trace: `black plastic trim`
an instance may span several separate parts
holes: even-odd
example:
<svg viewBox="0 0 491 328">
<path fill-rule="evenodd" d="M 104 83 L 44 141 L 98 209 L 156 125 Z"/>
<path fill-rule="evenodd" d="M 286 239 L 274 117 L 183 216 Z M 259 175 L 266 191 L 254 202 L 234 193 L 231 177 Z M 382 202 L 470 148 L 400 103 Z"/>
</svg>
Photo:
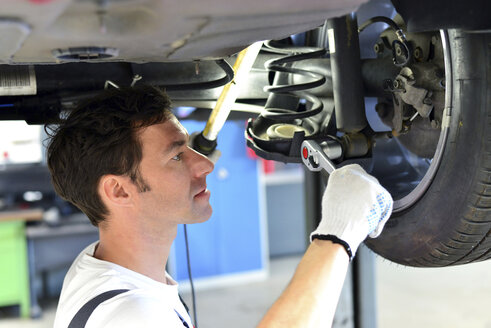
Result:
<svg viewBox="0 0 491 328">
<path fill-rule="evenodd" d="M 491 29 L 491 21 L 488 16 L 491 11 L 491 2 L 488 0 L 474 0 L 470 1 L 454 0 L 434 0 L 430 1 L 424 0 L 391 0 L 397 12 L 402 16 L 406 23 L 409 32 L 419 32 L 453 28 L 469 30 L 484 30 Z"/>
<path fill-rule="evenodd" d="M 312 240 L 317 239 L 323 240 L 327 240 L 337 244 L 339 244 L 343 246 L 349 255 L 350 261 L 353 259 L 354 255 L 349 244 L 343 240 L 334 235 L 327 235 L 314 234 L 311 238 Z"/>
</svg>

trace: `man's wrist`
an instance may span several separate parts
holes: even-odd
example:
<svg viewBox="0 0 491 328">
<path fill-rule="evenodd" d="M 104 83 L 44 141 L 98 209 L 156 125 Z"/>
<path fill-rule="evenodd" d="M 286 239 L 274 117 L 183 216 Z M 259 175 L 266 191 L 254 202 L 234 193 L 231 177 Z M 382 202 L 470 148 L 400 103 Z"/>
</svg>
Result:
<svg viewBox="0 0 491 328">
<path fill-rule="evenodd" d="M 317 242 L 315 243 L 329 242 L 333 244 L 341 247 L 347 254 L 350 260 L 351 261 L 354 255 L 354 253 L 348 243 L 334 235 L 313 234 L 312 233 L 311 238 L 312 243 Z"/>
</svg>

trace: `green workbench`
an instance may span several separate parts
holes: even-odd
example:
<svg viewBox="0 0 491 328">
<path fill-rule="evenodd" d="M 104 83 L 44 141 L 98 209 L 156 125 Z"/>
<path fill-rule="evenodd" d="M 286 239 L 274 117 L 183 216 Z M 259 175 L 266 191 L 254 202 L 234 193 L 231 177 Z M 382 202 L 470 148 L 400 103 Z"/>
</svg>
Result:
<svg viewBox="0 0 491 328">
<path fill-rule="evenodd" d="M 29 213 L 0 213 L 0 307 L 20 305 L 20 315 L 23 317 L 29 317 L 30 313 L 29 280 L 28 268 L 27 247 L 25 231 L 25 219 L 29 220 Z"/>
</svg>

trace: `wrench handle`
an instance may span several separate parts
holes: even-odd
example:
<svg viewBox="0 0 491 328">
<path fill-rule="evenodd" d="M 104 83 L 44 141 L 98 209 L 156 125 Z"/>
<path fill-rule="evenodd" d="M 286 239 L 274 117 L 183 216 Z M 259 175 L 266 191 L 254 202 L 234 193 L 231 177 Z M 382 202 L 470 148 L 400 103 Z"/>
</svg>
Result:
<svg viewBox="0 0 491 328">
<path fill-rule="evenodd" d="M 332 162 L 324 152 L 318 143 L 312 140 L 304 140 L 301 147 L 301 157 L 303 162 L 309 170 L 314 171 L 321 171 L 323 168 L 330 175 L 336 168 L 335 164 Z"/>
</svg>

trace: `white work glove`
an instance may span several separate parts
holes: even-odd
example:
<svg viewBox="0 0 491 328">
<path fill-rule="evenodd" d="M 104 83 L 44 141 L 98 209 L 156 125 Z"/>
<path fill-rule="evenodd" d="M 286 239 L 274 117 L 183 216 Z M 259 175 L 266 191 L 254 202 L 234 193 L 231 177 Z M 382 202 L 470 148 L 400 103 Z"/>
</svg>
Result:
<svg viewBox="0 0 491 328">
<path fill-rule="evenodd" d="M 351 259 L 353 258 L 359 245 L 365 240 L 368 234 L 372 239 L 378 237 L 381 233 L 385 224 L 391 215 L 393 202 L 391 195 L 380 185 L 377 179 L 367 173 L 359 165 L 355 164 L 340 168 L 331 173 L 322 201 L 322 219 L 318 227 L 311 235 L 311 240 L 316 239 L 330 240 L 343 245 L 346 249 Z"/>
</svg>

